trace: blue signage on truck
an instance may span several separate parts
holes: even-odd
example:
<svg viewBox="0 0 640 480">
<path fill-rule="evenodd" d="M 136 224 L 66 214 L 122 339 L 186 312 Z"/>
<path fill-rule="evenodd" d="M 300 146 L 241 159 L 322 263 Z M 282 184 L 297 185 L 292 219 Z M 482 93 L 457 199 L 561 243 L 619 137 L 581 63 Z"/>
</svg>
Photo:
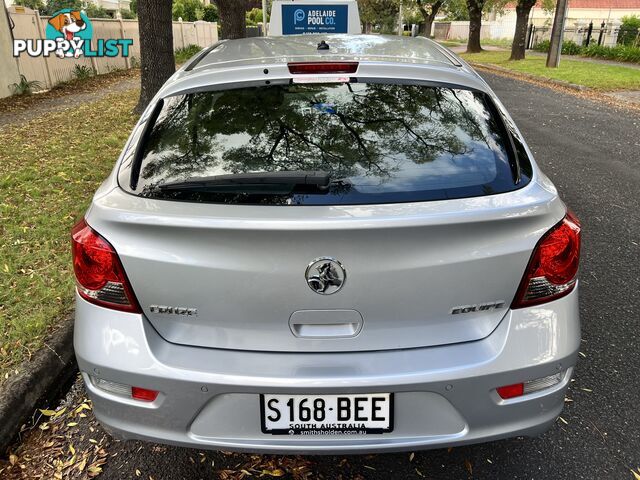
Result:
<svg viewBox="0 0 640 480">
<path fill-rule="evenodd" d="M 282 5 L 282 35 L 313 33 L 348 33 L 348 5 Z"/>
</svg>

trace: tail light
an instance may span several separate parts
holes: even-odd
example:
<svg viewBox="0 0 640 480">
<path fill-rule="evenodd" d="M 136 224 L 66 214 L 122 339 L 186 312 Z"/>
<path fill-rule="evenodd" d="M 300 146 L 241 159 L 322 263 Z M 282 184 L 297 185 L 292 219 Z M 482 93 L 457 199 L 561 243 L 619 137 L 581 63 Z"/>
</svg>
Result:
<svg viewBox="0 0 640 480">
<path fill-rule="evenodd" d="M 581 229 L 579 221 L 572 212 L 568 212 L 563 220 L 546 233 L 538 243 L 533 253 L 512 305 L 511 308 L 522 308 L 547 302 L 569 294 L 575 286 L 578 272 L 581 238 Z"/>
<path fill-rule="evenodd" d="M 84 219 L 75 225 L 72 231 L 72 256 L 78 291 L 81 297 L 90 302 L 104 307 L 128 312 L 141 313 L 141 310 L 129 283 L 115 249 L 102 237 L 89 226 Z"/>
<path fill-rule="evenodd" d="M 287 64 L 291 74 L 341 74 L 356 73 L 358 66 L 358 62 L 291 62 Z"/>
</svg>

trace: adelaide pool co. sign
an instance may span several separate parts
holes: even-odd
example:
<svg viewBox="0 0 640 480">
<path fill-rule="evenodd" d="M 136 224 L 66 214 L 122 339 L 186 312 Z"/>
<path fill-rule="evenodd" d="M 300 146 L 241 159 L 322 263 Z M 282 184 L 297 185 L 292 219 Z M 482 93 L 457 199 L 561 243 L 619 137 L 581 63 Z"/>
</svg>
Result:
<svg viewBox="0 0 640 480">
<path fill-rule="evenodd" d="M 282 7 L 282 35 L 317 33 L 348 33 L 348 5 L 317 4 L 313 5 L 309 4 L 298 4 L 288 5 L 284 4 Z"/>
</svg>

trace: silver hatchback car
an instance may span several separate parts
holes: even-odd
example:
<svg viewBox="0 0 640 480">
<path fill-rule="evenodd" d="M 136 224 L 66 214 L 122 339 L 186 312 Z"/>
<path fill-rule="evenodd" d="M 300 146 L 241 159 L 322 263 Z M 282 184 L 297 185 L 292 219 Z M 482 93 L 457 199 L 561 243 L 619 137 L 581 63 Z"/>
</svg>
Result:
<svg viewBox="0 0 640 480">
<path fill-rule="evenodd" d="M 581 227 L 537 165 L 516 126 L 487 84 L 463 61 L 428 39 L 358 35 L 325 35 L 223 41 L 196 56 L 167 82 L 137 123 L 113 171 L 95 195 L 86 216 L 72 231 L 74 269 L 77 279 L 75 346 L 77 359 L 98 419 L 114 435 L 194 447 L 257 452 L 316 453 L 353 453 L 442 447 L 541 433 L 560 415 L 580 343 L 577 280 Z"/>
</svg>

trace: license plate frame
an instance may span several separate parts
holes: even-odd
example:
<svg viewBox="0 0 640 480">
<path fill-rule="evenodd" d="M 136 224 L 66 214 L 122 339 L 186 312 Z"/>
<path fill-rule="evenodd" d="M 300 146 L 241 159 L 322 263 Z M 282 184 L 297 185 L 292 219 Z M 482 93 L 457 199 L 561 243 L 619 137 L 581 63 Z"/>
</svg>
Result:
<svg viewBox="0 0 640 480">
<path fill-rule="evenodd" d="M 260 424 L 262 433 L 270 435 L 305 436 L 320 436 L 324 435 L 328 436 L 347 435 L 379 435 L 393 432 L 394 426 L 394 393 L 364 393 L 362 394 L 259 394 L 260 412 Z M 329 429 L 307 428 L 267 428 L 266 407 L 267 397 L 278 397 L 282 399 L 293 399 L 301 397 L 305 397 L 312 402 L 316 399 L 322 399 L 326 401 L 329 398 L 342 398 L 347 397 L 351 399 L 358 397 L 366 397 L 370 400 L 381 396 L 387 396 L 388 410 L 387 426 L 380 428 L 333 428 Z M 311 420 L 310 424 L 317 423 Z M 305 433 L 310 431 L 317 433 Z"/>
</svg>

